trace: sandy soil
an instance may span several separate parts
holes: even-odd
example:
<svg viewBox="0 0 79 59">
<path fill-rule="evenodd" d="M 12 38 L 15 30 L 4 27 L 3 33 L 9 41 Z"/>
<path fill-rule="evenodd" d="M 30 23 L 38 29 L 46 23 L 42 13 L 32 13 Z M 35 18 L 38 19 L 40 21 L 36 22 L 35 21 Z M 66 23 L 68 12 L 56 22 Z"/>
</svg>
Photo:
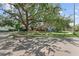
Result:
<svg viewBox="0 0 79 59">
<path fill-rule="evenodd" d="M 27 38 L 29 37 L 19 37 L 13 38 L 12 36 L 8 37 L 4 37 L 10 34 L 8 33 L 0 33 L 0 56 L 79 56 L 79 38 L 60 38 L 46 37 L 33 37 Z"/>
</svg>

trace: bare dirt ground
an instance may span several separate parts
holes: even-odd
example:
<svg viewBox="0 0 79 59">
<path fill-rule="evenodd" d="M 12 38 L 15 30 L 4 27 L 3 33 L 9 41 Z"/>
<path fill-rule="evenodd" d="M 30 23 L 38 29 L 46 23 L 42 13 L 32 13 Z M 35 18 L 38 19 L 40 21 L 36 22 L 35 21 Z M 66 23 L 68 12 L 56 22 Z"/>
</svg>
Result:
<svg viewBox="0 0 79 59">
<path fill-rule="evenodd" d="M 60 38 L 46 37 L 18 37 L 14 38 L 11 36 L 9 37 L 5 37 L 9 35 L 9 33 L 0 33 L 0 56 L 79 56 L 79 38 Z"/>
</svg>

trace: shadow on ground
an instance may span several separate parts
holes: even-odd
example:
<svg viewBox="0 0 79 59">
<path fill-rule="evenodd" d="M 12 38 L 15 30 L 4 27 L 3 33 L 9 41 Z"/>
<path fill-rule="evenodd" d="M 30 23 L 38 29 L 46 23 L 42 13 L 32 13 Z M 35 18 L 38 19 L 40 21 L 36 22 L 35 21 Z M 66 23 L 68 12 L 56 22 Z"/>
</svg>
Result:
<svg viewBox="0 0 79 59">
<path fill-rule="evenodd" d="M 15 55 L 24 56 L 34 56 L 32 55 L 37 56 L 54 56 L 57 50 L 58 51 L 62 51 L 60 52 L 64 51 L 66 53 L 70 54 L 71 52 L 67 50 L 64 50 L 60 47 L 54 44 L 58 43 L 56 42 L 61 42 L 65 44 L 65 41 L 69 43 L 74 45 L 75 46 L 79 47 L 79 44 L 75 42 L 77 41 L 71 38 L 60 38 L 46 37 L 35 37 L 31 38 L 23 37 L 19 38 L 19 37 L 14 38 L 16 39 L 12 38 L 14 39 L 10 38 L 7 38 L 6 41 L 1 42 L 0 47 L 1 45 L 0 50 L 0 56 L 9 56 L 13 55 L 17 56 Z M 17 53 L 15 52 L 20 52 L 18 51 L 25 51 L 23 52 Z"/>
</svg>

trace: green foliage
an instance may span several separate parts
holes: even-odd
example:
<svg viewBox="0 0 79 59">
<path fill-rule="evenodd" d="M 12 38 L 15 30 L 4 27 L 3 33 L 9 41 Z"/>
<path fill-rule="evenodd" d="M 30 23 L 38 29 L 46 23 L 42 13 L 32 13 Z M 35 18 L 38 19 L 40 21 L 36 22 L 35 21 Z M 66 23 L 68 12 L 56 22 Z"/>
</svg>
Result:
<svg viewBox="0 0 79 59">
<path fill-rule="evenodd" d="M 15 22 L 15 26 L 16 30 L 19 30 L 20 28 L 20 23 L 19 22 Z"/>
<path fill-rule="evenodd" d="M 9 18 L 2 15 L 0 15 L 0 26 L 9 26 L 13 27 L 14 25 L 14 20 Z"/>
<path fill-rule="evenodd" d="M 50 26 L 55 28 L 54 29 L 58 32 L 62 32 L 61 31 L 65 29 L 63 28 L 68 28 L 69 26 L 70 20 L 69 19 L 64 17 L 65 16 L 62 17 L 59 12 L 61 9 L 59 4 L 54 4 L 50 3 L 52 4 L 46 3 L 45 5 L 44 3 L 38 4 L 40 3 L 35 4 L 31 3 L 32 4 L 17 3 L 9 3 L 8 5 L 11 7 L 9 9 L 5 9 L 5 7 L 3 11 L 6 13 L 7 13 L 8 16 L 13 19 L 17 20 L 17 21 L 21 23 L 19 24 L 15 24 L 17 29 L 20 27 L 20 24 L 24 25 L 27 31 L 29 27 L 30 24 L 30 27 L 36 27 L 39 22 L 43 22 L 49 25 L 46 27 Z M 7 21 L 3 21 L 8 25 L 9 25 L 13 26 L 14 24 L 13 25 L 9 19 L 8 23 L 9 22 L 8 24 Z M 5 3 L 4 5 L 6 5 Z"/>
</svg>

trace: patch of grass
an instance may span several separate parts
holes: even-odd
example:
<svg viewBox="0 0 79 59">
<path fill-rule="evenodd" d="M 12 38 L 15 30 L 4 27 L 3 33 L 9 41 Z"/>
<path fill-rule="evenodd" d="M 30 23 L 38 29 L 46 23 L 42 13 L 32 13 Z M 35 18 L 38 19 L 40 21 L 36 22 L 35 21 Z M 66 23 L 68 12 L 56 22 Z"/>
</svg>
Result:
<svg viewBox="0 0 79 59">
<path fill-rule="evenodd" d="M 32 36 L 36 36 L 37 38 L 37 36 L 46 37 L 79 37 L 79 32 L 76 32 L 74 36 L 72 33 L 70 33 L 64 32 L 66 33 L 62 32 L 58 33 L 59 32 L 42 32 L 34 31 L 32 32 L 20 32 L 17 34 L 23 35 L 30 36 L 28 37 Z"/>
</svg>

